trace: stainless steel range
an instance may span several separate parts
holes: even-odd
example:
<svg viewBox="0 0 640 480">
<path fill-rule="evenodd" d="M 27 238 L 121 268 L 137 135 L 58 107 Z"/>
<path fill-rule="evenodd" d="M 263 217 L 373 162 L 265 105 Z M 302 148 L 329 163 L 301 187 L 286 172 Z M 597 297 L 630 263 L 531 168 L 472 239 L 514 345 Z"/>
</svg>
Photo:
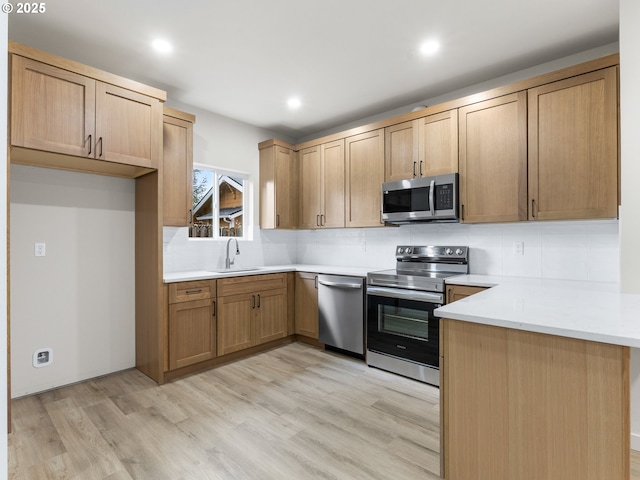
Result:
<svg viewBox="0 0 640 480">
<path fill-rule="evenodd" d="M 439 321 L 432 311 L 444 304 L 445 278 L 468 273 L 469 248 L 465 246 L 397 246 L 396 251 L 396 269 L 369 273 L 367 277 L 367 349 L 366 360 L 368 365 L 390 371 L 434 385 L 439 386 Z"/>
</svg>

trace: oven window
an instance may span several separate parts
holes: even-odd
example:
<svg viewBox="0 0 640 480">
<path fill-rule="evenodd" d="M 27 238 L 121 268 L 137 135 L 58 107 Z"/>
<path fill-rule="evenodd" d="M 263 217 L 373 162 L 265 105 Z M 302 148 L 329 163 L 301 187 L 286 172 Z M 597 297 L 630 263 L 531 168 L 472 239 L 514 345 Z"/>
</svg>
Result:
<svg viewBox="0 0 640 480">
<path fill-rule="evenodd" d="M 429 340 L 429 312 L 398 306 L 378 304 L 378 330 L 382 333 L 388 333 L 423 340 Z"/>
</svg>

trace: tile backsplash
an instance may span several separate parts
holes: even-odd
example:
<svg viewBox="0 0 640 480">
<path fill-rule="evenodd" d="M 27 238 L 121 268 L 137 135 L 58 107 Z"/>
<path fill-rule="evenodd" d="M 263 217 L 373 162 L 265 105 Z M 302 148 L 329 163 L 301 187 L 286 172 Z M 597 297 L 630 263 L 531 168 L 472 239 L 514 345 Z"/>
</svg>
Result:
<svg viewBox="0 0 640 480">
<path fill-rule="evenodd" d="M 253 241 L 241 241 L 236 265 L 274 265 L 291 263 L 360 266 L 376 269 L 394 268 L 395 264 L 394 247 L 399 244 L 418 245 L 468 245 L 470 249 L 470 273 L 561 279 L 617 282 L 619 278 L 619 239 L 618 220 L 606 220 L 559 222 L 525 222 L 505 224 L 419 224 L 396 227 L 284 231 L 257 230 Z M 224 264 L 226 241 L 188 239 L 186 228 L 164 228 L 164 272 L 220 268 Z M 523 244 L 522 254 L 515 253 L 514 246 L 517 242 Z"/>
</svg>

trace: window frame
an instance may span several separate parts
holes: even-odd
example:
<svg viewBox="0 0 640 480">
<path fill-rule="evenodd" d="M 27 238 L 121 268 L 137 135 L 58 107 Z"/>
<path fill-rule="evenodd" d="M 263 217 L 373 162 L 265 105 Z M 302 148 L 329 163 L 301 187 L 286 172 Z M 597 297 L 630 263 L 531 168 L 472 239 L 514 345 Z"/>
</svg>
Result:
<svg viewBox="0 0 640 480">
<path fill-rule="evenodd" d="M 191 237 L 191 230 L 188 231 L 188 239 L 191 241 L 226 241 L 230 238 L 234 238 L 241 242 L 253 240 L 253 214 L 252 210 L 253 184 L 249 173 L 194 162 L 192 171 L 203 170 L 211 172 L 213 176 L 212 207 L 212 218 L 219 218 L 219 214 L 220 188 L 219 190 L 220 177 L 225 176 L 242 179 L 242 215 L 243 219 L 242 232 L 242 236 L 221 236 L 219 227 L 212 229 L 212 236 L 204 237 Z M 196 215 L 193 215 L 192 222 L 194 221 Z M 212 222 L 212 224 L 218 224 L 218 222 Z M 192 203 L 192 208 L 196 207 Z M 193 186 L 193 177 L 191 180 Z"/>
</svg>

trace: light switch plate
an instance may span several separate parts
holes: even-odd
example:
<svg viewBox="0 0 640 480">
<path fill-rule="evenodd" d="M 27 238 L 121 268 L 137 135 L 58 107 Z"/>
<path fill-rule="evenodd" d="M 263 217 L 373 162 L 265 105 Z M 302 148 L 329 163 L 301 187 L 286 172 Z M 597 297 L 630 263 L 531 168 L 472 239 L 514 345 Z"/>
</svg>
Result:
<svg viewBox="0 0 640 480">
<path fill-rule="evenodd" d="M 42 256 L 43 258 L 46 254 L 46 244 L 44 243 L 35 243 L 35 248 L 34 255 L 37 257 Z"/>
</svg>

